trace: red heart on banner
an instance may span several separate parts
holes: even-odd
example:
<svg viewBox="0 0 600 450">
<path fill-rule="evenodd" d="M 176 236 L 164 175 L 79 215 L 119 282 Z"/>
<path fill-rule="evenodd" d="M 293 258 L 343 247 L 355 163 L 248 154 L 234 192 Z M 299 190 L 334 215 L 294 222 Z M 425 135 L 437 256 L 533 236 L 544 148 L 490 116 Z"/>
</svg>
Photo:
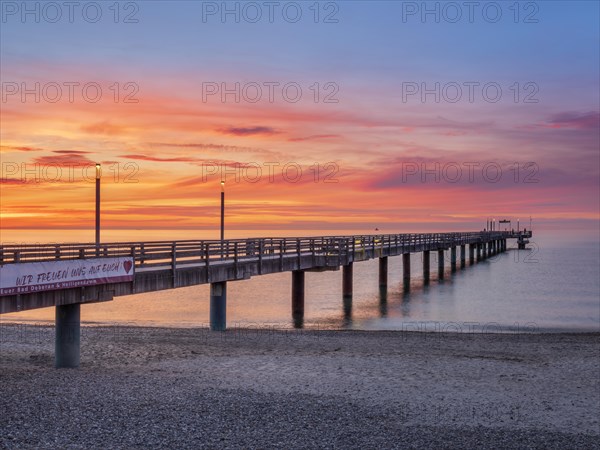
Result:
<svg viewBox="0 0 600 450">
<path fill-rule="evenodd" d="M 123 266 L 127 274 L 128 273 L 129 273 L 132 267 L 132 262 L 128 260 L 123 263 Z"/>
</svg>

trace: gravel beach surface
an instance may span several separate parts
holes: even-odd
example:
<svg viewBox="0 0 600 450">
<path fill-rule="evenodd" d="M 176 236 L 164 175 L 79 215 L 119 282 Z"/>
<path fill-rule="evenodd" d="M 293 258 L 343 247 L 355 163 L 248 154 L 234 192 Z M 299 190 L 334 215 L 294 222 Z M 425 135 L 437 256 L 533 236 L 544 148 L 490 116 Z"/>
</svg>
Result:
<svg viewBox="0 0 600 450">
<path fill-rule="evenodd" d="M 0 448 L 268 448 L 532 448 L 549 449 L 600 448 L 600 334 L 476 334 L 290 330 L 286 331 L 234 329 L 223 333 L 197 329 L 177 329 L 126 327 L 83 327 L 80 369 L 54 369 L 54 331 L 53 327 L 0 324 Z"/>
</svg>

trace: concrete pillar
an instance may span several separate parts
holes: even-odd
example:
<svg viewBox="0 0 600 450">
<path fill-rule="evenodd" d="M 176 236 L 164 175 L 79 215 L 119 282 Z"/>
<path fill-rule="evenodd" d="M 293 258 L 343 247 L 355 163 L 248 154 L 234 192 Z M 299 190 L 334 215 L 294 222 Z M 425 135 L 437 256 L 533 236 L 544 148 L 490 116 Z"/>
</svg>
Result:
<svg viewBox="0 0 600 450">
<path fill-rule="evenodd" d="M 430 252 L 431 251 L 427 250 L 423 252 L 423 275 L 424 283 L 428 283 L 430 279 Z"/>
<path fill-rule="evenodd" d="M 456 270 L 457 256 L 456 247 L 454 246 L 452 247 L 451 248 L 451 270 L 454 271 Z"/>
<path fill-rule="evenodd" d="M 387 295 L 387 291 L 383 291 L 380 289 L 379 309 L 380 317 L 382 318 L 386 318 L 388 314 Z"/>
<path fill-rule="evenodd" d="M 70 304 L 68 305 L 56 306 L 55 317 L 55 368 L 74 368 L 79 367 L 80 361 L 80 304 Z"/>
<path fill-rule="evenodd" d="M 300 328 L 303 326 L 304 312 L 305 286 L 305 272 L 300 270 L 292 271 L 292 316 L 295 328 Z"/>
<path fill-rule="evenodd" d="M 379 258 L 379 287 L 387 289 L 388 279 L 388 257 L 383 257 Z"/>
<path fill-rule="evenodd" d="M 213 331 L 226 331 L 226 289 L 227 285 L 224 281 L 222 282 L 210 283 L 210 329 Z"/>
<path fill-rule="evenodd" d="M 444 276 L 444 250 L 439 249 L 441 250 L 438 250 L 438 278 L 443 280 Z"/>
<path fill-rule="evenodd" d="M 470 244 L 469 247 L 469 261 L 470 265 L 473 265 L 475 261 L 475 250 L 476 244 Z"/>
<path fill-rule="evenodd" d="M 477 261 L 478 262 L 480 262 L 482 257 L 481 252 L 482 248 L 482 244 L 480 243 L 478 243 L 474 245 L 476 245 Z"/>
<path fill-rule="evenodd" d="M 353 262 L 343 266 L 343 298 L 351 298 L 353 294 Z"/>
<path fill-rule="evenodd" d="M 410 283 L 410 253 L 406 253 L 404 254 L 403 255 L 403 281 L 405 285 L 409 285 Z"/>
<path fill-rule="evenodd" d="M 460 255 L 460 267 L 463 268 L 465 267 L 466 263 L 466 248 L 465 244 L 464 244 L 459 247 L 461 248 Z"/>
<path fill-rule="evenodd" d="M 350 297 L 344 297 L 343 300 L 343 306 L 344 318 L 347 324 L 350 324 L 352 317 L 352 298 Z"/>
</svg>

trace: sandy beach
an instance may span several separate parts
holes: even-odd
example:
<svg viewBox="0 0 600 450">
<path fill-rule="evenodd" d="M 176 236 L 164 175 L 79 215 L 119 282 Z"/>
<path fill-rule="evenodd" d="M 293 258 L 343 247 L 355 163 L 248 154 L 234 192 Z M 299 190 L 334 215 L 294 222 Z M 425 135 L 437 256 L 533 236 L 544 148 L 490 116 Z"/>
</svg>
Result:
<svg viewBox="0 0 600 450">
<path fill-rule="evenodd" d="M 80 369 L 53 369 L 53 327 L 4 324 L 0 326 L 0 448 L 155 448 L 159 447 L 258 448 L 600 448 L 600 334 L 476 334 L 333 331 L 289 331 L 234 329 L 221 333 L 208 330 L 124 327 L 83 327 Z"/>
</svg>

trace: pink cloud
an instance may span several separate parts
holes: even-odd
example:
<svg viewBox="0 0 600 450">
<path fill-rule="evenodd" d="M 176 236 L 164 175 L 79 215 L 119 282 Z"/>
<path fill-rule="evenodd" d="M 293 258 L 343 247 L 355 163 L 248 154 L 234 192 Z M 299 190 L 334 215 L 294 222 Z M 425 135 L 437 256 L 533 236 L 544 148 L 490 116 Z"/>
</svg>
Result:
<svg viewBox="0 0 600 450">
<path fill-rule="evenodd" d="M 257 126 L 253 127 L 230 127 L 222 129 L 216 130 L 223 134 L 238 136 L 268 135 L 280 134 L 280 132 L 271 127 L 263 126 Z"/>
<path fill-rule="evenodd" d="M 340 136 L 341 135 L 333 134 L 322 134 L 318 135 L 313 135 L 305 137 L 292 138 L 288 139 L 291 142 L 298 142 L 312 140 L 328 139 L 335 138 L 339 138 Z"/>
</svg>

